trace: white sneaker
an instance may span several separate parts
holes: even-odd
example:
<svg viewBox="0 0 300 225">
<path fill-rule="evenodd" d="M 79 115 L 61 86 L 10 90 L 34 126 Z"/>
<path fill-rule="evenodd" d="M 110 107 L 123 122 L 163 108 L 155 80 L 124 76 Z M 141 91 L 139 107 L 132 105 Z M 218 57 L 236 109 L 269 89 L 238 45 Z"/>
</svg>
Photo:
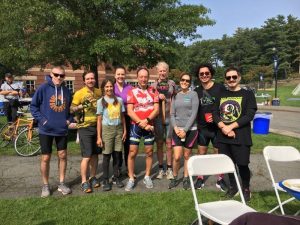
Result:
<svg viewBox="0 0 300 225">
<path fill-rule="evenodd" d="M 170 180 L 174 179 L 174 177 L 173 173 L 172 168 L 168 168 L 166 172 L 167 179 Z"/>
<path fill-rule="evenodd" d="M 145 176 L 144 180 L 143 181 L 146 187 L 146 188 L 150 189 L 153 188 L 153 183 L 150 177 L 149 176 Z"/>
<path fill-rule="evenodd" d="M 164 170 L 162 169 L 160 169 L 156 178 L 158 179 L 162 179 L 165 174 Z"/>
</svg>

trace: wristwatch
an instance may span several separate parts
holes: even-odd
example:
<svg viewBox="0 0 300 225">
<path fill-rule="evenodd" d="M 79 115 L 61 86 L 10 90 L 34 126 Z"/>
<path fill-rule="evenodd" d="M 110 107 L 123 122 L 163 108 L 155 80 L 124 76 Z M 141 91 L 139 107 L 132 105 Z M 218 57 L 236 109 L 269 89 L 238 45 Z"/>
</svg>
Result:
<svg viewBox="0 0 300 225">
<path fill-rule="evenodd" d="M 147 117 L 146 120 L 149 122 L 147 123 L 151 122 L 151 119 Z"/>
</svg>

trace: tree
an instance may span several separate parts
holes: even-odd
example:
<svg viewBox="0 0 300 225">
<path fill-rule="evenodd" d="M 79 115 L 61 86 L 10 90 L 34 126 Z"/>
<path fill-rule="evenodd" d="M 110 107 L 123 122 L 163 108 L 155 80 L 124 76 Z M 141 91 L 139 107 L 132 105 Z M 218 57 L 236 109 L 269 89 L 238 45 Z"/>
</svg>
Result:
<svg viewBox="0 0 300 225">
<path fill-rule="evenodd" d="M 43 65 L 47 63 L 70 63 L 75 69 L 82 65 L 95 71 L 100 62 L 109 62 L 113 64 L 124 64 L 134 68 L 139 65 L 153 66 L 159 59 L 172 60 L 177 53 L 178 46 L 183 45 L 178 40 L 183 37 L 193 39 L 200 36 L 196 32 L 198 26 L 212 25 L 213 21 L 206 16 L 208 9 L 201 5 L 185 5 L 176 0 L 68 0 L 17 0 L 13 1 L 3 0 L 0 5 L 0 22 L 1 27 L 0 38 L 0 62 L 12 68 L 16 71 L 22 72 L 33 65 Z"/>
</svg>

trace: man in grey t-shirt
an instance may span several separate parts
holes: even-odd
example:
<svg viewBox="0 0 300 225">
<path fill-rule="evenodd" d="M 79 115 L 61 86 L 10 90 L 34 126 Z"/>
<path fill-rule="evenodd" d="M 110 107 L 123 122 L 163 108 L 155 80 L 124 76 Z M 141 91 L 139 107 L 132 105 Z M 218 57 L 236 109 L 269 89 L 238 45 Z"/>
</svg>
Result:
<svg viewBox="0 0 300 225">
<path fill-rule="evenodd" d="M 15 82 L 14 79 L 13 75 L 9 73 L 5 73 L 5 82 L 1 86 L 0 96 L 1 95 L 3 95 L 6 100 L 5 105 L 5 110 L 7 118 L 7 122 L 15 122 L 17 118 L 17 113 L 19 105 L 18 102 L 19 96 L 21 96 L 22 83 L 18 82 Z"/>
</svg>

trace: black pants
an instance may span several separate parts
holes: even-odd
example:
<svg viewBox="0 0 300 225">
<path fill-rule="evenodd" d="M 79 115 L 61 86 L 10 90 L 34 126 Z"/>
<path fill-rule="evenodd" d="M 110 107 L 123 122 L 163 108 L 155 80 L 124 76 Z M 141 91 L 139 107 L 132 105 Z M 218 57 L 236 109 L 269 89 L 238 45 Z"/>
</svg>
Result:
<svg viewBox="0 0 300 225">
<path fill-rule="evenodd" d="M 126 128 L 127 136 L 126 134 L 126 139 L 124 143 L 124 156 L 125 166 L 127 167 L 128 156 L 129 152 L 130 140 L 130 126 L 131 120 L 129 116 L 127 115 L 125 115 Z M 121 168 L 123 163 L 123 159 L 121 156 L 119 163 L 119 168 Z"/>
<path fill-rule="evenodd" d="M 249 165 L 237 165 L 242 182 L 242 188 L 245 189 L 249 189 L 250 183 L 250 170 L 248 166 Z M 229 178 L 230 186 L 235 187 L 236 187 L 236 183 L 233 172 L 232 174 L 231 172 L 229 175 L 228 173 Z"/>
<path fill-rule="evenodd" d="M 112 155 L 113 157 L 113 175 L 118 178 L 120 175 L 119 166 L 119 162 L 122 157 L 122 152 L 118 152 L 114 151 L 110 154 L 103 154 L 103 178 L 104 180 L 108 180 L 109 178 L 109 171 L 110 159 Z"/>
<path fill-rule="evenodd" d="M 17 116 L 18 106 L 12 106 L 9 102 L 5 102 L 5 107 L 4 109 L 6 114 L 7 120 L 7 122 L 15 122 L 17 120 Z"/>
</svg>

